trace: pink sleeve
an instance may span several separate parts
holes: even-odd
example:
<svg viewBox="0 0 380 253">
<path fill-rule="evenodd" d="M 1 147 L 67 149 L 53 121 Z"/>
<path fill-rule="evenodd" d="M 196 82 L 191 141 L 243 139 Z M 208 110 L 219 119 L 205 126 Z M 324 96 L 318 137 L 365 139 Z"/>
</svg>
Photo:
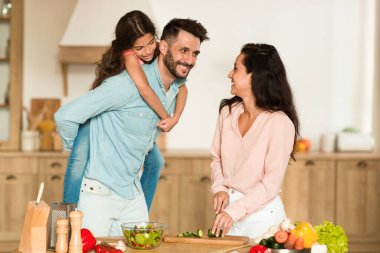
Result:
<svg viewBox="0 0 380 253">
<path fill-rule="evenodd" d="M 216 127 L 212 144 L 211 149 L 211 158 L 212 156 L 211 169 L 212 169 L 211 174 L 212 183 L 211 188 L 211 192 L 214 194 L 220 191 L 227 191 L 227 187 L 223 185 L 224 181 L 224 178 L 222 170 L 221 157 L 221 132 L 223 121 L 223 111 L 219 114 Z"/>
<path fill-rule="evenodd" d="M 131 55 L 134 55 L 138 61 L 141 65 L 145 63 L 139 58 L 137 56 L 132 49 L 127 49 L 129 50 L 124 50 L 122 54 L 123 58 L 124 57 Z"/>
<path fill-rule="evenodd" d="M 124 57 L 130 55 L 135 55 L 133 51 L 134 50 L 129 49 L 128 50 L 124 50 L 123 53 L 123 55 Z"/>
<path fill-rule="evenodd" d="M 267 156 L 266 154 L 264 165 L 264 175 L 260 183 L 249 189 L 247 193 L 240 199 L 227 206 L 225 210 L 233 219 L 234 221 L 238 221 L 246 215 L 255 211 L 260 208 L 274 198 L 280 191 L 281 186 L 290 157 L 293 146 L 295 130 L 293 123 L 286 117 L 278 117 L 272 124 L 271 134 L 269 142 Z"/>
</svg>

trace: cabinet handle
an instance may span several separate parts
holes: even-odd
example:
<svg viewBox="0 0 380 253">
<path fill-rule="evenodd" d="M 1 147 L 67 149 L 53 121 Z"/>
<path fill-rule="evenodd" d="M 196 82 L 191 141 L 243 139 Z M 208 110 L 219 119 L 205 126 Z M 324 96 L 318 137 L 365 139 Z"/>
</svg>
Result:
<svg viewBox="0 0 380 253">
<path fill-rule="evenodd" d="M 164 165 L 165 168 L 169 167 L 168 166 L 167 162 L 165 162 Z"/>
<path fill-rule="evenodd" d="M 360 161 L 357 163 L 357 167 L 360 168 L 364 168 L 368 167 L 368 165 L 366 161 Z"/>
<path fill-rule="evenodd" d="M 62 167 L 62 164 L 58 162 L 54 162 L 49 166 L 52 168 L 57 168 L 58 169 Z"/>
<path fill-rule="evenodd" d="M 203 183 L 206 182 L 210 182 L 211 181 L 210 177 L 206 176 L 204 176 L 199 180 Z"/>
<path fill-rule="evenodd" d="M 312 160 L 307 160 L 305 163 L 306 166 L 314 166 L 315 164 L 316 163 Z"/>
<path fill-rule="evenodd" d="M 12 175 L 8 175 L 6 178 L 6 180 L 10 181 L 11 180 L 17 180 L 16 176 Z"/>
<path fill-rule="evenodd" d="M 162 176 L 162 174 L 159 178 L 159 182 L 161 180 L 167 181 L 168 180 L 166 176 Z"/>
<path fill-rule="evenodd" d="M 51 177 L 51 181 L 57 180 L 61 180 L 61 176 L 57 175 L 54 175 Z"/>
</svg>

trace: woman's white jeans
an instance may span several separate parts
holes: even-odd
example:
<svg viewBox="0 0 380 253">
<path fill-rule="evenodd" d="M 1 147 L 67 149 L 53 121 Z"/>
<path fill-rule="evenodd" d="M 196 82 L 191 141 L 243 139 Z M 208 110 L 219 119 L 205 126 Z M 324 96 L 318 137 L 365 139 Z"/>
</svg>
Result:
<svg viewBox="0 0 380 253">
<path fill-rule="evenodd" d="M 121 236 L 122 234 L 121 224 L 129 222 L 145 222 L 149 221 L 149 217 L 145 198 L 143 192 L 140 193 L 136 187 L 135 190 L 135 199 L 130 200 L 124 199 L 115 193 L 109 188 L 98 181 L 86 178 L 83 178 L 81 190 L 78 205 L 78 209 L 83 212 L 82 228 L 88 228 L 96 237 L 103 236 Z"/>
<path fill-rule="evenodd" d="M 232 235 L 247 236 L 251 238 L 255 238 L 263 235 L 271 226 L 275 225 L 279 225 L 286 217 L 285 209 L 280 197 L 276 196 L 273 200 L 269 202 L 266 206 L 246 216 L 242 219 L 234 223 L 229 232 L 228 235 Z M 230 204 L 240 199 L 245 195 L 233 189 L 228 190 Z"/>
</svg>

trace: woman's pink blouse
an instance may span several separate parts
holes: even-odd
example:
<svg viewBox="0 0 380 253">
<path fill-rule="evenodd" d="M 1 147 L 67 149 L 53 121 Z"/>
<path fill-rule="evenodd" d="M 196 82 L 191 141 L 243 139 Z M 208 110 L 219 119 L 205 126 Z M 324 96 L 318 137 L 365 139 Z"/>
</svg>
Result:
<svg viewBox="0 0 380 253">
<path fill-rule="evenodd" d="M 295 131 L 294 125 L 287 115 L 282 112 L 261 112 L 243 138 L 238 127 L 238 119 L 240 115 L 244 111 L 243 104 L 232 107 L 231 115 L 227 106 L 223 108 L 219 115 L 212 145 L 211 150 L 212 161 L 211 165 L 212 171 L 212 184 L 211 189 L 214 194 L 220 191 L 226 191 L 231 188 L 243 193 L 244 197 L 226 207 L 225 211 L 236 221 L 240 220 L 245 216 L 263 207 L 280 193 L 281 186 L 293 146 Z"/>
</svg>

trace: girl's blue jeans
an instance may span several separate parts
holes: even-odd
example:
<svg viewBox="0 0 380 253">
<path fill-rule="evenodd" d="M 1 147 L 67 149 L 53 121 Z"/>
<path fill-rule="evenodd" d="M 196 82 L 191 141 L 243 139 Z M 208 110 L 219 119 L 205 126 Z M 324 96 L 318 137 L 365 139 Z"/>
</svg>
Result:
<svg viewBox="0 0 380 253">
<path fill-rule="evenodd" d="M 78 203 L 81 186 L 87 162 L 89 160 L 90 142 L 89 136 L 90 126 L 90 119 L 78 128 L 78 133 L 74 141 L 72 149 L 69 158 L 64 181 L 63 202 L 68 203 Z M 156 143 L 154 143 L 153 148 L 150 150 L 145 158 L 143 172 L 140 180 L 145 197 L 145 198 L 149 211 L 151 206 L 156 189 L 160 173 L 164 165 L 164 159 Z"/>
</svg>

